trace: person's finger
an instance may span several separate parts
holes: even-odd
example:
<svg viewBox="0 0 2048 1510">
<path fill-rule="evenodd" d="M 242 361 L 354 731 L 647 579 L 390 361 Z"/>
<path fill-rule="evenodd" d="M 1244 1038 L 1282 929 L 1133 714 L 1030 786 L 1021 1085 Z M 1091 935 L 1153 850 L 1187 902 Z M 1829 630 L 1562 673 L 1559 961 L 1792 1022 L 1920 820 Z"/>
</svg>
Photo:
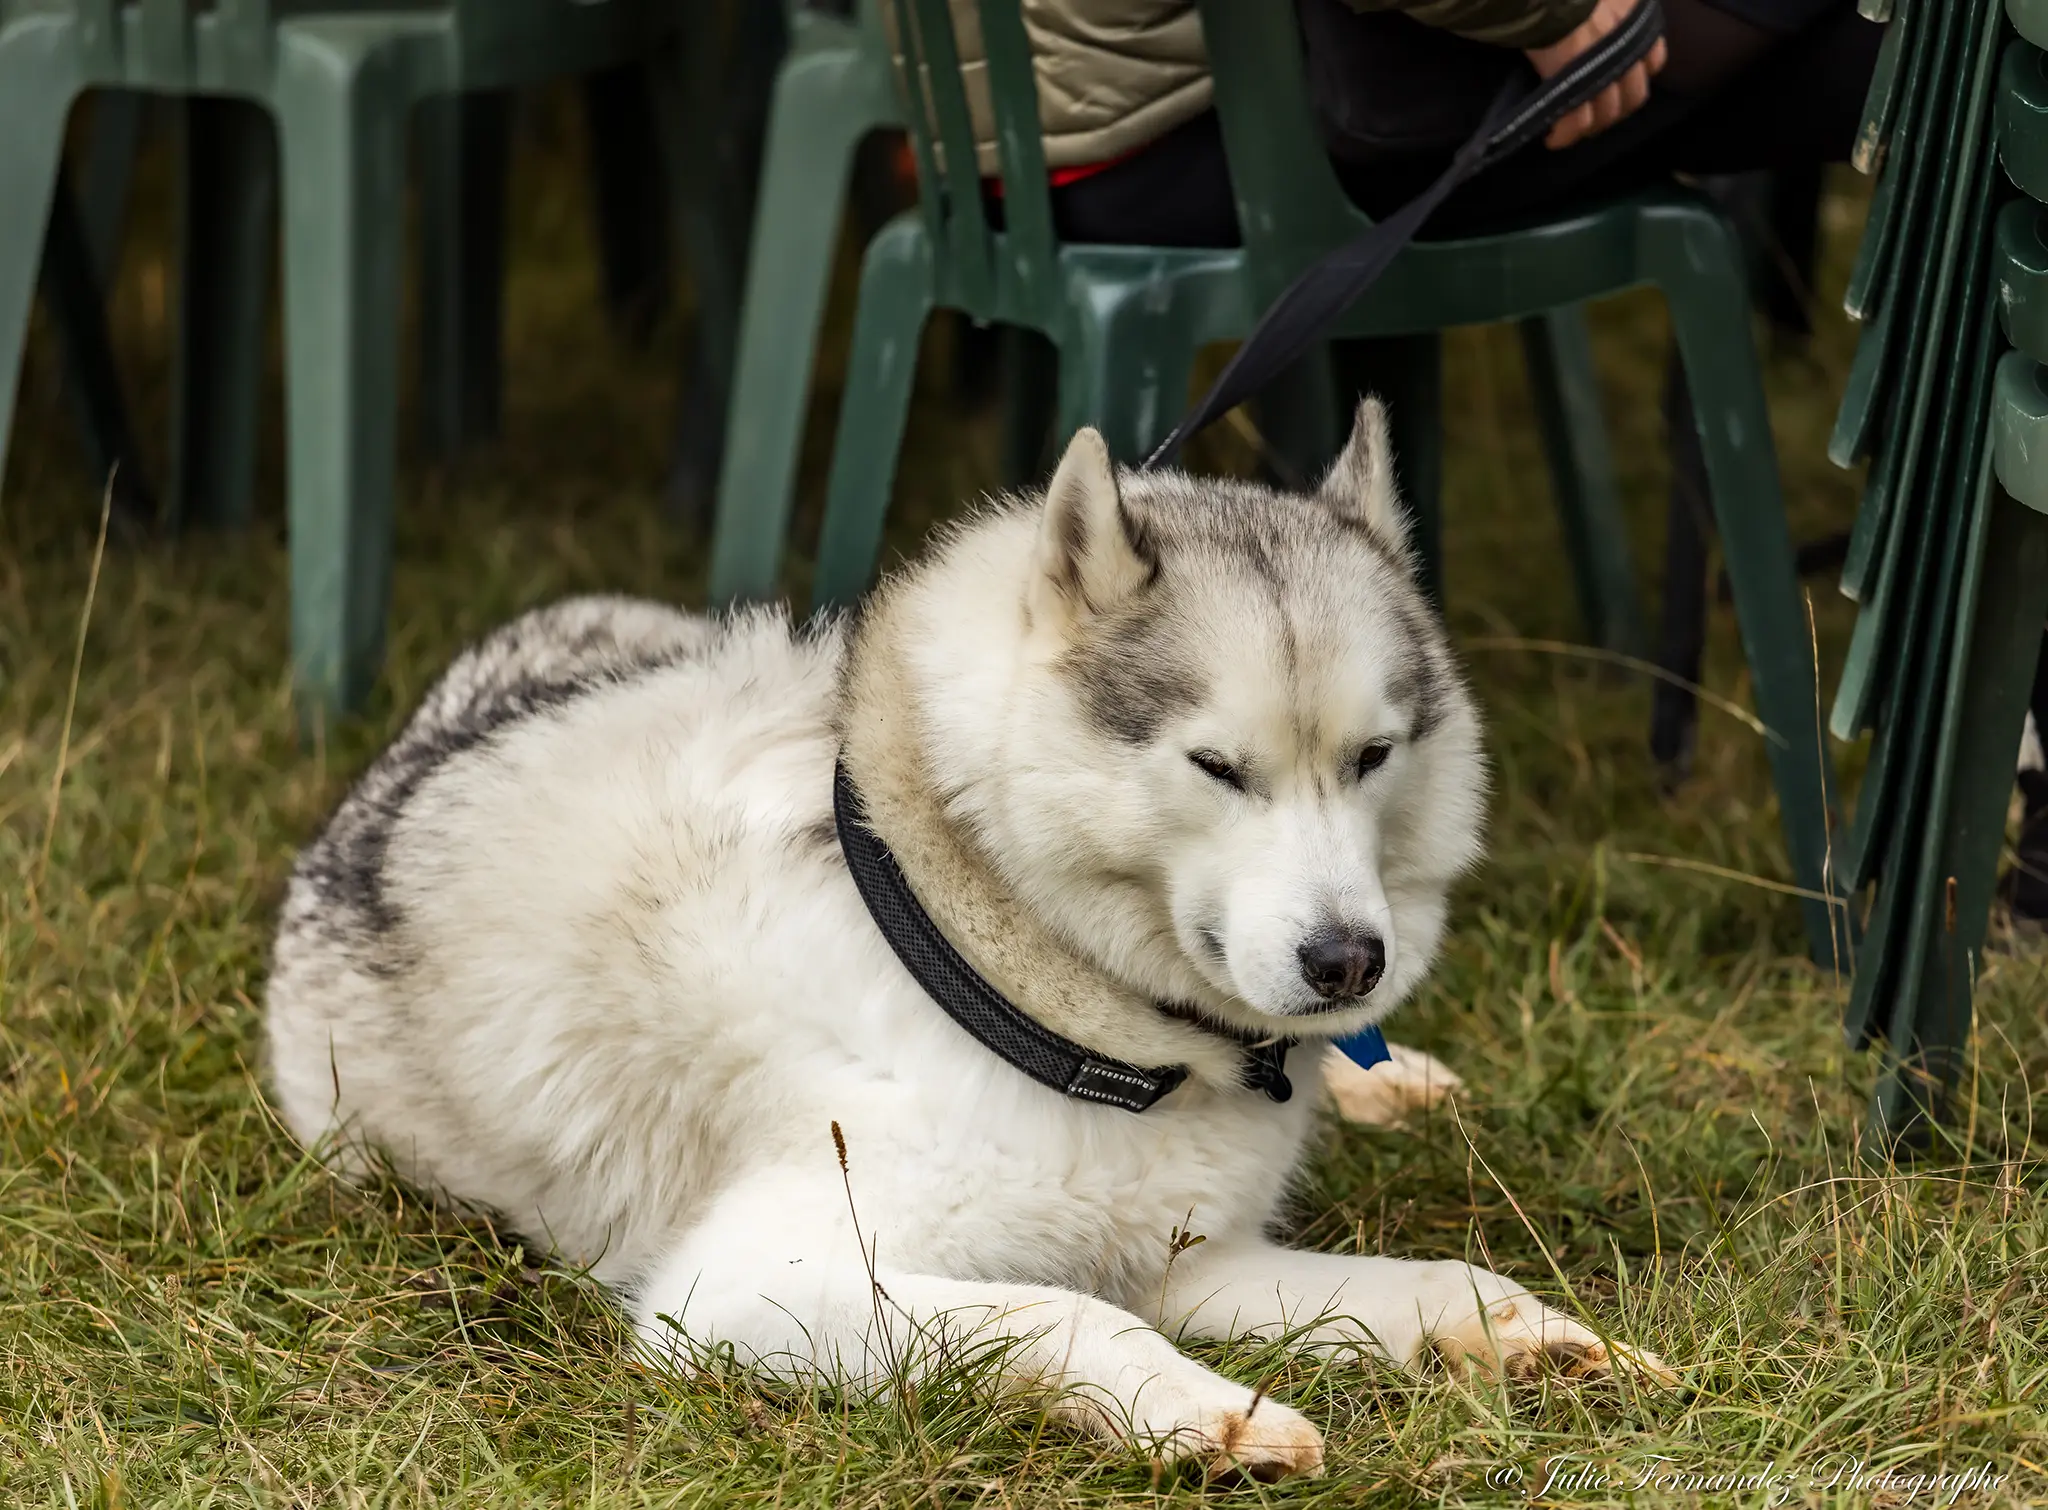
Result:
<svg viewBox="0 0 2048 1510">
<path fill-rule="evenodd" d="M 1622 118 L 1632 114 L 1646 102 L 1650 91 L 1650 77 L 1646 67 L 1639 63 L 1628 71 L 1619 82 Z"/>
<path fill-rule="evenodd" d="M 1586 126 L 1590 121 L 1590 107 L 1582 106 L 1560 118 L 1554 125 L 1547 139 L 1547 144 L 1553 151 L 1569 146 L 1583 135 Z"/>
<path fill-rule="evenodd" d="M 1649 72 L 1654 75 L 1660 72 L 1665 65 L 1668 55 L 1667 41 L 1661 36 L 1653 45 L 1646 59 Z"/>
<path fill-rule="evenodd" d="M 1597 134 L 1604 131 L 1616 123 L 1623 114 L 1621 91 L 1617 85 L 1610 85 L 1598 94 L 1592 102 L 1593 118 L 1589 134 Z"/>
<path fill-rule="evenodd" d="M 1553 150 L 1568 147 L 1588 134 L 1592 125 L 1592 105 L 1586 104 L 1579 107 L 1560 119 L 1553 127 L 1547 138 L 1547 146 Z"/>
</svg>

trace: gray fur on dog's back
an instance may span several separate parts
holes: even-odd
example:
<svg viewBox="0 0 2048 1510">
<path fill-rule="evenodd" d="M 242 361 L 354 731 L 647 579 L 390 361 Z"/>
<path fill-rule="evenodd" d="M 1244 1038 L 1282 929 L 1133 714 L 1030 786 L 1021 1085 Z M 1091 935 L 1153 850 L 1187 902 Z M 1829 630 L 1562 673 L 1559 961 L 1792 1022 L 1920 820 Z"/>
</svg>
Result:
<svg viewBox="0 0 2048 1510">
<path fill-rule="evenodd" d="M 291 950 L 307 930 L 349 953 L 353 964 L 380 974 L 399 967 L 392 935 L 399 921 L 384 898 L 380 875 L 391 830 L 420 784 L 451 758 L 476 747 L 511 725 L 558 710 L 592 691 L 701 654 L 716 632 L 712 622 L 652 603 L 620 597 L 593 596 L 567 600 L 526 614 L 497 630 L 456 658 L 391 745 L 369 768 L 298 862 L 282 920 L 278 950 Z"/>
</svg>

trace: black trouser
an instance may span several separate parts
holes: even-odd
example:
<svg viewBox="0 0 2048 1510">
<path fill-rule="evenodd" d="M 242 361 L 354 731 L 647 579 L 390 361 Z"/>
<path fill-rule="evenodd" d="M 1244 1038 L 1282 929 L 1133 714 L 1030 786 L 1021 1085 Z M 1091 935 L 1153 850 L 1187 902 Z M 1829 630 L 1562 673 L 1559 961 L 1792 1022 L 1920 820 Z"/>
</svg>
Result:
<svg viewBox="0 0 2048 1510">
<path fill-rule="evenodd" d="M 1858 16 L 1849 0 L 1832 0 L 1796 30 L 1778 32 L 1747 17 L 1816 9 L 1787 0 L 1664 0 L 1670 58 L 1644 107 L 1601 134 L 1559 152 L 1535 145 L 1461 187 L 1431 221 L 1423 235 L 1469 234 L 1647 186 L 1677 172 L 1710 175 L 1846 160 L 1858 127 L 1883 28 Z M 1120 163 L 1052 192 L 1055 225 L 1064 240 L 1173 246 L 1228 246 L 1240 239 L 1220 131 L 1214 112 L 1192 119 Z M 1419 193 L 1443 169 L 1448 153 L 1398 156 L 1338 166 L 1348 194 L 1369 214 L 1383 215 Z"/>
</svg>

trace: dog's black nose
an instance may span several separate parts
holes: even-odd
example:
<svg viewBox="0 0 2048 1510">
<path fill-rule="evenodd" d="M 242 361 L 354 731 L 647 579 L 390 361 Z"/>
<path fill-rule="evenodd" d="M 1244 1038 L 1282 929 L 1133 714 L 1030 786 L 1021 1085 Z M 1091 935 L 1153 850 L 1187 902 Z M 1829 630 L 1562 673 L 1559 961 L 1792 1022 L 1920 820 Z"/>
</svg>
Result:
<svg viewBox="0 0 2048 1510">
<path fill-rule="evenodd" d="M 1357 933 L 1342 927 L 1330 927 L 1312 936 L 1298 951 L 1304 979 L 1319 996 L 1326 999 L 1364 996 L 1376 986 L 1385 968 L 1385 950 L 1382 940 L 1374 935 Z"/>
</svg>

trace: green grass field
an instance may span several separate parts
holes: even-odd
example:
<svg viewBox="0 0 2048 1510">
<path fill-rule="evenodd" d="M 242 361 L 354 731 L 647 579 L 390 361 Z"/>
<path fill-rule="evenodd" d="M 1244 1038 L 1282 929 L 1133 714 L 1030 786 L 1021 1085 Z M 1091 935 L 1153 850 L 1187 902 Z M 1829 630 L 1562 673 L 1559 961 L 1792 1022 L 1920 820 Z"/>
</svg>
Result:
<svg viewBox="0 0 2048 1510">
<path fill-rule="evenodd" d="M 870 1405 L 769 1391 L 741 1375 L 678 1383 L 631 1366 L 605 1295 L 483 1229 L 445 1220 L 399 1187 L 355 1188 L 308 1164 L 264 1103 L 260 1014 L 270 918 L 292 855 L 376 744 L 463 640 L 529 603 L 599 586 L 690 599 L 700 591 L 701 552 L 661 522 L 657 487 L 674 400 L 675 330 L 645 356 L 620 352 L 604 334 L 565 128 L 549 118 L 527 151 L 517 212 L 506 441 L 456 474 L 408 470 L 403 488 L 391 665 L 372 712 L 305 753 L 294 741 L 285 670 L 285 567 L 273 457 L 255 535 L 108 550 L 94 581 L 98 491 L 79 473 L 46 340 L 32 354 L 0 527 L 0 1446 L 0 1503 L 7 1505 L 1091 1505 L 1210 1498 L 1293 1504 L 1944 1505 L 1955 1491 L 1932 1476 L 1989 1467 L 1964 1504 L 2048 1501 L 2048 1199 L 2032 1123 L 2048 1106 L 2043 954 L 2006 939 L 1987 967 L 1978 1073 L 1956 1143 L 1910 1171 L 1871 1171 L 1853 1153 L 1873 1065 L 1841 1046 L 1842 981 L 1801 961 L 1785 863 L 1759 740 L 1740 720 L 1707 710 L 1695 779 L 1663 797 L 1646 756 L 1647 686 L 1571 656 L 1506 645 L 1578 635 L 1512 333 L 1460 333 L 1450 342 L 1450 616 L 1484 700 L 1498 775 L 1491 862 L 1460 892 L 1445 962 L 1395 1033 L 1444 1057 L 1470 1084 L 1457 1111 L 1404 1134 L 1330 1125 L 1294 1212 L 1300 1241 L 1334 1250 L 1477 1257 L 1580 1305 L 1686 1371 L 1677 1392 L 1548 1381 L 1511 1385 L 1212 1347 L 1204 1355 L 1308 1411 L 1328 1432 L 1332 1473 L 1311 1483 L 1206 1488 L 992 1402 L 962 1379 Z M 1846 523 L 1857 487 L 1820 454 L 1854 336 L 1832 312 L 1861 211 L 1847 184 L 1831 205 L 1822 339 L 1770 370 L 1787 487 L 1802 536 Z M 1651 588 L 1666 478 L 1656 398 L 1664 334 L 1654 301 L 1625 299 L 1596 319 L 1614 436 Z M 905 468 L 902 543 L 994 476 L 994 424 L 954 408 L 936 340 Z M 169 293 L 159 171 L 118 297 L 119 330 L 147 412 L 161 416 Z M 1731 620 L 1719 610 L 1707 680 L 1717 695 L 1748 699 Z M 1831 681 L 1850 614 L 1815 583 L 1823 672 Z M 814 424 L 805 468 L 815 494 L 827 430 Z M 820 417 L 836 388 L 836 347 L 826 358 Z"/>
</svg>

